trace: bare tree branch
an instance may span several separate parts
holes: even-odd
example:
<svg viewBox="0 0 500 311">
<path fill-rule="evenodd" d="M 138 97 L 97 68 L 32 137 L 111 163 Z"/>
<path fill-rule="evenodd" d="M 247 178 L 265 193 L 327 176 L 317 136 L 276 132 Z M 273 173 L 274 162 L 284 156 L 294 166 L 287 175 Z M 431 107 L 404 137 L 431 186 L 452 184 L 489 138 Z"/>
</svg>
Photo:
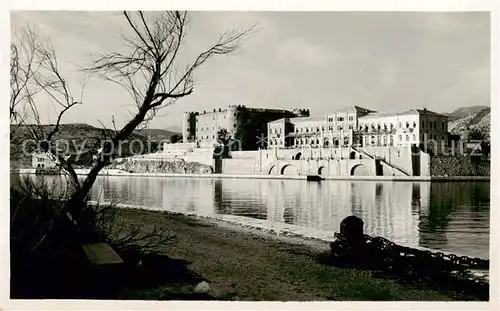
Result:
<svg viewBox="0 0 500 311">
<path fill-rule="evenodd" d="M 199 54 L 183 73 L 179 74 L 178 70 L 180 62 L 178 57 L 187 36 L 186 26 L 188 22 L 188 12 L 175 12 L 149 13 L 139 12 L 135 13 L 123 12 L 128 25 L 132 31 L 131 35 L 122 35 L 125 45 L 130 48 L 130 53 L 126 55 L 121 53 L 108 53 L 101 55 L 95 59 L 92 66 L 84 70 L 89 73 L 96 74 L 124 87 L 136 103 L 138 111 L 119 131 L 115 132 L 111 142 L 115 145 L 127 137 L 142 124 L 150 120 L 157 114 L 158 110 L 167 106 L 179 99 L 190 95 L 194 90 L 194 71 L 214 56 L 230 54 L 237 49 L 242 38 L 251 33 L 252 27 L 246 30 L 223 34 L 215 44 Z M 104 156 L 99 158 L 83 183 L 82 191 L 76 200 L 81 201 L 87 194 L 95 180 L 100 170 L 110 163 L 110 156 Z"/>
</svg>

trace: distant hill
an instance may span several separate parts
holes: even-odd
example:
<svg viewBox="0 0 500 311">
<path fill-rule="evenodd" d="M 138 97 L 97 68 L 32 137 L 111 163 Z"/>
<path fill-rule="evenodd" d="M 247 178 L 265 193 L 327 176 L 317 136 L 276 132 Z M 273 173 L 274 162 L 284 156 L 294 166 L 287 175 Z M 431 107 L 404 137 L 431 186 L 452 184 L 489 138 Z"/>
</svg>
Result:
<svg viewBox="0 0 500 311">
<path fill-rule="evenodd" d="M 444 114 L 450 116 L 450 121 L 452 121 L 466 117 L 470 116 L 490 107 L 486 106 L 473 106 L 471 107 L 465 107 L 459 108 L 454 111 L 450 113 L 446 113 Z"/>
<path fill-rule="evenodd" d="M 142 129 L 144 130 L 135 131 L 134 133 L 138 135 L 140 135 L 146 137 L 150 136 L 152 140 L 159 141 L 164 140 L 168 140 L 171 136 L 176 135 L 182 136 L 182 134 L 178 132 L 173 131 L 164 129 Z"/>
<path fill-rule="evenodd" d="M 74 124 L 61 124 L 58 132 L 53 139 L 58 140 L 69 141 L 69 152 L 74 155 L 76 152 L 75 146 L 80 150 L 87 150 L 87 156 L 82 156 L 80 160 L 84 162 L 78 162 L 74 164 L 84 165 L 91 161 L 91 156 L 97 154 L 98 149 L 101 148 L 102 143 L 106 138 L 106 133 L 104 129 L 95 127 L 87 124 L 76 123 Z M 25 126 L 17 127 L 11 124 L 11 131 L 14 131 L 10 143 L 10 156 L 11 168 L 31 167 L 31 153 L 36 150 L 34 144 L 26 144 L 26 152 L 23 152 L 23 142 L 30 138 L 29 129 Z M 136 140 L 144 141 L 144 148 L 143 153 L 154 152 L 158 149 L 156 142 L 163 139 L 162 137 L 169 137 L 174 133 L 164 130 L 157 130 L 153 129 L 148 132 L 140 131 L 131 135 L 128 139 L 129 141 Z M 130 154 L 129 143 L 122 143 L 122 154 L 125 156 Z M 150 133 L 151 139 L 151 150 L 147 150 L 147 137 L 146 133 Z M 132 144 L 132 152 L 137 153 L 140 149 L 140 144 Z M 43 129 L 47 134 L 53 127 L 53 125 L 44 125 Z"/>
<path fill-rule="evenodd" d="M 448 124 L 448 128 L 451 133 L 454 134 L 460 135 L 465 138 L 469 136 L 471 132 L 475 131 L 479 132 L 484 135 L 485 138 L 490 139 L 491 107 L 484 107 L 481 109 L 477 109 L 483 106 L 477 106 L 475 107 L 470 107 L 462 108 L 458 109 L 451 114 L 455 114 L 455 116 L 462 115 L 462 117 L 450 118 L 451 121 Z M 468 111 L 471 113 L 466 114 L 464 113 Z M 471 108 L 470 110 L 466 109 Z"/>
</svg>

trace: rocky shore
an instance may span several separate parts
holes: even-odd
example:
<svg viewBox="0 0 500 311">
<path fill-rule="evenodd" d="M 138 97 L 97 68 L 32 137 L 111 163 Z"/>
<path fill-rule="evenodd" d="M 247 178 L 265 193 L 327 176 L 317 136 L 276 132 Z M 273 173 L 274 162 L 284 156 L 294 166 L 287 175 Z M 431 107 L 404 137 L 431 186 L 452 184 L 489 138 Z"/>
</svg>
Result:
<svg viewBox="0 0 500 311">
<path fill-rule="evenodd" d="M 154 160 L 140 161 L 129 160 L 113 164 L 108 167 L 111 169 L 115 169 L 125 171 L 131 173 L 148 173 L 171 174 L 209 174 L 213 173 L 213 169 L 211 166 L 202 164 L 195 162 L 187 162 L 181 159 L 177 160 L 163 161 Z"/>
</svg>

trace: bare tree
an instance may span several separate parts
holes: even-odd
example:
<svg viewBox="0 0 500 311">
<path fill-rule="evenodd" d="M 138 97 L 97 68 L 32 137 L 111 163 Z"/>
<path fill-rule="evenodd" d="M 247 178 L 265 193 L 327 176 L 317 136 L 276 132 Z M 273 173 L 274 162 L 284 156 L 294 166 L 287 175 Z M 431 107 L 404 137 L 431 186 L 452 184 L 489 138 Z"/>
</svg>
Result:
<svg viewBox="0 0 500 311">
<path fill-rule="evenodd" d="M 83 182 L 79 182 L 75 171 L 64 159 L 60 159 L 64 168 L 69 172 L 75 186 L 74 192 L 68 201 L 67 208 L 83 230 L 91 230 L 93 220 L 90 212 L 85 207 L 85 201 L 100 171 L 111 162 L 115 148 L 139 127 L 156 116 L 159 110 L 174 103 L 179 99 L 192 94 L 194 87 L 194 72 L 213 56 L 231 54 L 239 47 L 242 38 L 251 32 L 252 28 L 246 30 L 223 33 L 215 43 L 199 53 L 183 70 L 179 58 L 182 48 L 187 38 L 188 13 L 175 11 L 146 13 L 140 11 L 135 13 L 123 12 L 123 16 L 128 26 L 129 34 L 121 36 L 128 49 L 128 53 L 111 52 L 98 55 L 90 67 L 83 69 L 87 73 L 121 85 L 130 94 L 137 106 L 137 110 L 121 129 L 117 129 L 113 119 L 114 131 L 106 131 L 107 143 L 103 145 L 95 163 Z M 55 125 L 48 134 L 37 136 L 37 131 L 33 130 L 33 135 L 38 139 L 50 140 L 58 130 L 60 121 L 64 113 L 80 102 L 73 99 L 68 84 L 59 71 L 56 55 L 52 46 L 48 43 L 40 44 L 34 36 L 26 47 L 13 44 L 12 51 L 25 49 L 34 56 L 32 61 L 30 57 L 27 65 L 19 69 L 19 58 L 15 52 L 11 61 L 11 88 L 14 94 L 11 99 L 11 118 L 19 118 L 20 102 L 24 102 L 36 117 L 40 117 L 33 98 L 36 92 L 45 92 L 62 108 Z M 26 81 L 35 87 L 24 87 Z M 45 70 L 44 74 L 39 73 L 39 67 Z"/>
<path fill-rule="evenodd" d="M 116 52 L 100 55 L 94 62 L 92 67 L 85 69 L 90 73 L 96 74 L 105 79 L 121 85 L 131 96 L 137 105 L 137 112 L 112 138 L 108 149 L 118 145 L 121 140 L 125 139 L 140 125 L 154 117 L 160 109 L 172 104 L 181 98 L 189 95 L 193 92 L 194 82 L 194 72 L 203 64 L 213 56 L 229 54 L 235 51 L 238 47 L 242 38 L 249 33 L 252 29 L 224 33 L 214 44 L 201 53 L 183 70 L 179 69 L 179 53 L 187 37 L 188 12 L 181 12 L 145 13 L 140 11 L 135 13 L 122 12 L 131 31 L 131 35 L 122 37 L 130 52 L 126 54 Z M 110 163 L 111 157 L 103 150 L 82 185 L 81 190 L 75 193 L 74 200 L 80 203 L 90 190 L 100 170 Z"/>
<path fill-rule="evenodd" d="M 56 145 L 52 142 L 61 122 L 63 115 L 70 109 L 81 102 L 85 82 L 81 81 L 82 86 L 80 99 L 76 100 L 72 95 L 68 82 L 61 74 L 55 49 L 49 40 L 41 37 L 33 26 L 26 26 L 18 35 L 14 35 L 11 44 L 10 75 L 10 85 L 11 95 L 9 104 L 11 127 L 10 138 L 21 125 L 27 130 L 33 139 L 41 143 L 43 151 L 51 153 L 59 165 L 69 173 L 76 187 L 79 188 L 78 178 L 73 168 L 56 149 Z M 36 99 L 42 94 L 49 98 L 58 112 L 55 124 L 50 127 L 46 127 L 41 119 Z"/>
</svg>

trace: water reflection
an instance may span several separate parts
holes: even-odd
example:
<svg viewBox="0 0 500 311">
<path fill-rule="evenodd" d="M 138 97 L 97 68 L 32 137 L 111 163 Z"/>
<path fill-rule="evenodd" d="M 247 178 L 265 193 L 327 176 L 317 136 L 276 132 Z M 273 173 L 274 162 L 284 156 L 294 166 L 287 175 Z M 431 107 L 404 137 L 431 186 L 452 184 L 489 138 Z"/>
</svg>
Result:
<svg viewBox="0 0 500 311">
<path fill-rule="evenodd" d="M 194 212 L 205 215 L 216 214 L 229 214 L 265 220 L 271 223 L 278 222 L 297 225 L 315 230 L 333 232 L 338 231 L 341 219 L 353 214 L 364 219 L 366 233 L 384 237 L 412 247 L 419 246 L 486 258 L 489 258 L 489 217 L 490 195 L 489 182 L 464 182 L 442 183 L 412 182 L 330 181 L 320 183 L 297 180 L 204 179 L 122 177 L 100 177 L 97 181 L 92 193 L 93 198 L 105 201 L 115 200 L 121 203 L 138 205 L 163 210 L 182 212 Z"/>
</svg>

